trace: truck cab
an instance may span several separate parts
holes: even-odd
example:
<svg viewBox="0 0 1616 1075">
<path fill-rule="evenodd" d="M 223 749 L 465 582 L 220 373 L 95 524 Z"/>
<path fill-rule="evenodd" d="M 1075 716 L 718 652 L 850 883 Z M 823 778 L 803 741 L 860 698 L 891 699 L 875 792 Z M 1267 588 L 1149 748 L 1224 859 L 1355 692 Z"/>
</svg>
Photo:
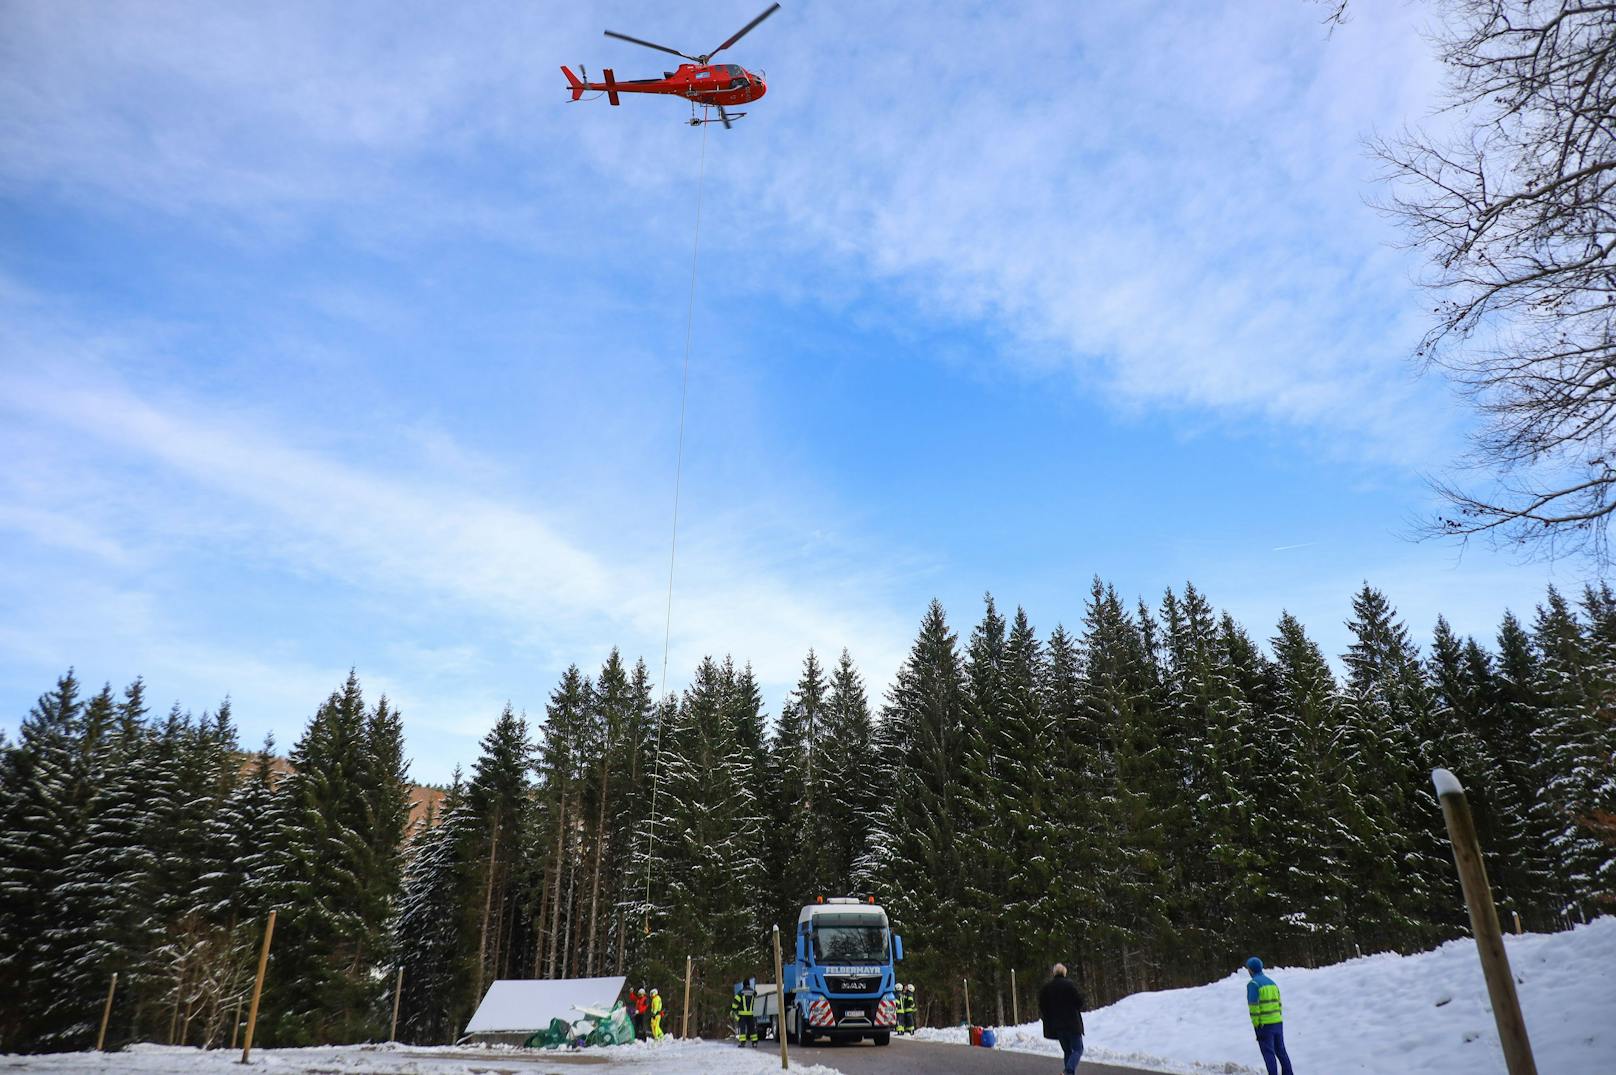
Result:
<svg viewBox="0 0 1616 1075">
<path fill-rule="evenodd" d="M 902 938 L 892 933 L 886 912 L 871 899 L 863 901 L 849 897 L 823 898 L 801 909 L 794 936 L 794 960 L 784 968 L 785 1030 L 798 1044 L 809 1044 L 817 1037 L 847 1040 L 870 1038 L 878 1045 L 887 1045 L 897 1023 L 895 987 L 897 962 L 903 960 Z"/>
</svg>

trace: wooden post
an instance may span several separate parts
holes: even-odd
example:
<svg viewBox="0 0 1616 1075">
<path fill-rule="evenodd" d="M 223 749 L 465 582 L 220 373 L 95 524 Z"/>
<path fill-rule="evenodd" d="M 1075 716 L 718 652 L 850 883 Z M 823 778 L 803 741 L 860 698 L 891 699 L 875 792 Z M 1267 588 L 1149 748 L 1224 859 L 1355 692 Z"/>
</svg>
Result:
<svg viewBox="0 0 1616 1075">
<path fill-rule="evenodd" d="M 398 968 L 395 986 L 395 993 L 389 1038 L 389 1042 L 397 1042 L 396 1032 L 400 1007 L 402 983 L 404 975 L 404 968 L 402 964 Z"/>
<path fill-rule="evenodd" d="M 774 924 L 772 934 L 775 976 L 776 1010 L 776 1032 L 779 1040 L 781 1064 L 783 1070 L 788 1069 L 789 1065 L 785 1027 L 784 1007 L 783 966 L 780 931 L 778 924 Z"/>
<path fill-rule="evenodd" d="M 969 983 L 968 979 L 962 979 L 964 986 L 964 996 L 966 1023 L 969 1028 L 972 1023 L 970 1008 Z"/>
<path fill-rule="evenodd" d="M 103 1051 L 106 1033 L 108 1026 L 116 988 L 118 976 L 117 972 L 113 972 L 104 1006 L 96 1047 L 97 1052 Z"/>
<path fill-rule="evenodd" d="M 693 974 L 693 957 L 687 954 L 686 972 L 684 984 L 684 994 L 681 1030 L 681 1038 L 689 1039 L 689 1031 L 690 1000 Z"/>
<path fill-rule="evenodd" d="M 241 1010 L 243 999 L 238 994 L 238 998 L 233 1021 L 231 1038 L 229 1047 L 232 1052 L 236 1048 L 241 1027 Z"/>
<path fill-rule="evenodd" d="M 1518 911 L 1512 911 L 1514 930 L 1515 934 L 1519 936 L 1522 934 L 1522 924 Z"/>
<path fill-rule="evenodd" d="M 248 1020 L 246 1026 L 241 1063 L 247 1064 L 249 1059 L 270 947 L 277 914 L 277 910 L 271 910 L 267 918 L 266 929 L 256 976 L 249 1006 Z"/>
<path fill-rule="evenodd" d="M 1509 1075 L 1538 1075 L 1509 965 L 1472 817 L 1462 785 L 1450 771 L 1439 768 L 1432 771 L 1432 780 L 1443 810 L 1502 1047 Z"/>
<path fill-rule="evenodd" d="M 1011 972 L 1012 1025 L 1020 1026 L 1016 979 L 1016 971 L 1012 967 Z"/>
</svg>

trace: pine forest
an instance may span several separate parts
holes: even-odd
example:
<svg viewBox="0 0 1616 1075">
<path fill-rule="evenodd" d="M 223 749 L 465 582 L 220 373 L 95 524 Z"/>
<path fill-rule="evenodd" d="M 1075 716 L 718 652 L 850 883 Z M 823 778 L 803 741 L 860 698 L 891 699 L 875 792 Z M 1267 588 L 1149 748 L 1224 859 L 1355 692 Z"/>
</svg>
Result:
<svg viewBox="0 0 1616 1075">
<path fill-rule="evenodd" d="M 1469 929 L 1429 770 L 1448 766 L 1468 787 L 1502 918 L 1547 932 L 1612 909 L 1616 898 L 1616 594 L 1600 585 L 1571 598 L 1551 590 L 1528 621 L 1506 614 L 1493 639 L 1461 638 L 1440 618 L 1422 649 L 1385 596 L 1367 585 L 1351 600 L 1350 647 L 1333 662 L 1289 614 L 1259 639 L 1192 586 L 1132 605 L 1097 579 L 1074 623 L 1047 631 L 988 600 L 973 628 L 955 629 L 935 601 L 879 698 L 850 654 L 806 654 L 796 686 L 772 715 L 750 665 L 705 658 L 676 697 L 661 700 L 648 668 L 613 651 L 597 671 L 569 667 L 538 714 L 505 708 L 430 812 L 412 822 L 402 717 L 385 697 L 368 702 L 354 673 L 319 706 L 283 759 L 273 741 L 243 745 L 228 701 L 202 713 L 152 711 L 144 681 L 96 690 L 66 672 L 0 745 L 0 997 L 0 1052 L 81 1049 L 94 1044 L 110 974 L 120 975 L 108 1040 L 228 1045 L 251 985 L 268 911 L 278 916 L 256 1040 L 268 1046 L 385 1039 L 401 967 L 400 1040 L 452 1042 L 494 979 L 620 975 L 677 997 L 691 956 L 694 1032 L 721 1033 L 732 981 L 768 976 L 769 931 L 818 895 L 874 895 L 906 941 L 900 977 L 916 983 L 922 1023 L 958 1023 L 967 978 L 978 1019 L 1009 1020 L 1013 970 L 1023 1014 L 1051 961 L 1070 962 L 1096 1006 L 1135 991 L 1217 980 L 1255 950 L 1281 965 L 1319 965 L 1368 951 L 1424 949 Z"/>
</svg>

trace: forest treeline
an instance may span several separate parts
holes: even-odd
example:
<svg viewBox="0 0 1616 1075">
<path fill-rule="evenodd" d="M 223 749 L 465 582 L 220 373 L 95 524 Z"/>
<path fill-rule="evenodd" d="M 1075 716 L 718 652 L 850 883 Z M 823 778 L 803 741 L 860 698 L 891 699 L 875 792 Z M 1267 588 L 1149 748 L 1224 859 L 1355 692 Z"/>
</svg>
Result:
<svg viewBox="0 0 1616 1075">
<path fill-rule="evenodd" d="M 1097 1004 L 1137 990 L 1211 981 L 1255 951 L 1271 963 L 1316 965 L 1368 950 L 1416 950 L 1461 934 L 1467 924 L 1428 770 L 1443 764 L 1468 785 L 1502 914 L 1546 931 L 1612 908 L 1616 879 L 1616 594 L 1591 586 L 1575 602 L 1552 590 L 1528 624 L 1507 613 L 1490 645 L 1457 636 L 1440 618 L 1423 654 L 1383 594 L 1366 585 L 1355 597 L 1343 677 L 1289 614 L 1262 645 L 1191 586 L 1133 606 L 1096 580 L 1077 625 L 1040 635 L 1021 610 L 1004 616 L 992 600 L 963 638 L 935 602 L 878 707 L 847 652 L 828 664 L 812 651 L 774 720 L 749 666 L 707 658 L 678 697 L 659 703 L 648 669 L 613 652 L 596 674 L 569 667 L 535 720 L 506 707 L 428 825 L 410 831 L 400 716 L 384 698 L 367 707 L 354 674 L 316 710 L 279 774 L 271 744 L 244 754 L 227 703 L 201 715 L 148 713 L 144 683 L 88 694 L 70 671 L 37 701 L 12 744 L 0 737 L 0 996 L 0 1050 L 71 1049 L 93 1044 L 109 975 L 121 975 L 109 1039 L 225 1044 L 250 981 L 267 910 L 279 913 L 257 1041 L 269 1046 L 385 1038 L 395 969 L 404 968 L 399 1038 L 421 1043 L 452 1040 L 492 979 L 625 974 L 678 1000 L 687 955 L 695 956 L 695 1022 L 706 1033 L 722 1027 L 730 982 L 751 973 L 766 981 L 769 931 L 818 894 L 872 894 L 889 909 L 928 1022 L 959 1020 L 968 977 L 976 1019 L 1008 1019 L 1012 969 L 1027 1013 L 1042 970 L 1057 957 L 1075 966 Z"/>
</svg>

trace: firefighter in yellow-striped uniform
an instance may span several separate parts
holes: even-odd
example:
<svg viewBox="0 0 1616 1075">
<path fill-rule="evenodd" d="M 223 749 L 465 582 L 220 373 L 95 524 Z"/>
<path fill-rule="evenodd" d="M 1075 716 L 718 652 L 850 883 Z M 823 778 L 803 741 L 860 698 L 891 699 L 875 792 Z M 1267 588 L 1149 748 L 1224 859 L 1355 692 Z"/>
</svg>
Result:
<svg viewBox="0 0 1616 1075">
<path fill-rule="evenodd" d="M 756 1021 L 756 978 L 742 982 L 737 997 L 739 1022 L 738 1045 L 755 1047 L 759 1039 Z"/>
<path fill-rule="evenodd" d="M 916 1029 L 916 1000 L 914 983 L 905 984 L 899 1000 L 899 1023 L 902 1033 L 912 1035 Z"/>
<path fill-rule="evenodd" d="M 745 1045 L 745 1039 L 742 1034 L 741 1012 L 743 983 L 738 982 L 734 985 L 730 1011 L 732 1025 L 738 1044 Z"/>
</svg>

